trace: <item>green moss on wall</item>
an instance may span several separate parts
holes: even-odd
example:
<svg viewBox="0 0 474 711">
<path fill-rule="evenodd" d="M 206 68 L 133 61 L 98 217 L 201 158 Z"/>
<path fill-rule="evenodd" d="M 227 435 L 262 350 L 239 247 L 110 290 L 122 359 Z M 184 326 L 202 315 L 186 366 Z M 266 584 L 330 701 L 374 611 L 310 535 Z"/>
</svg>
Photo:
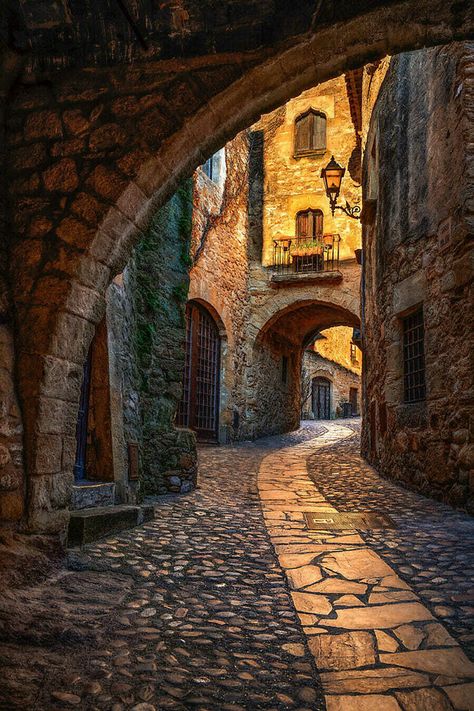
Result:
<svg viewBox="0 0 474 711">
<path fill-rule="evenodd" d="M 184 183 L 166 205 L 157 212 L 146 234 L 136 249 L 131 267 L 133 279 L 133 292 L 135 323 L 133 348 L 137 374 L 142 426 L 141 463 L 143 490 L 145 494 L 157 494 L 169 490 L 170 477 L 179 476 L 181 462 L 184 454 L 195 460 L 194 439 L 180 436 L 174 428 L 173 423 L 181 391 L 184 367 L 185 307 L 188 293 L 190 260 L 189 253 L 192 223 L 192 180 Z"/>
</svg>

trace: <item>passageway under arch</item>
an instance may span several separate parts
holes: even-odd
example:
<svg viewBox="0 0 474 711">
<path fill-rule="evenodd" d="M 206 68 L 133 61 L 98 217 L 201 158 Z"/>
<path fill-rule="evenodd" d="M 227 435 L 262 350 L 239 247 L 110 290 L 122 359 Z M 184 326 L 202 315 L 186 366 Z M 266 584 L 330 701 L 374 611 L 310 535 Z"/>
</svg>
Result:
<svg viewBox="0 0 474 711">
<path fill-rule="evenodd" d="M 27 504 L 24 522 L 31 530 L 64 531 L 72 482 L 71 443 L 83 365 L 96 325 L 104 313 L 104 293 L 113 276 L 122 270 L 154 211 L 173 193 L 179 181 L 226 141 L 261 115 L 315 84 L 386 55 L 473 36 L 473 9 L 468 3 L 447 4 L 438 0 L 423 0 L 415 5 L 409 2 L 380 2 L 360 5 L 313 17 L 309 4 L 296 13 L 284 4 L 274 16 L 267 14 L 257 32 L 240 41 L 237 33 L 229 32 L 229 47 L 219 41 L 210 51 L 202 33 L 209 28 L 205 17 L 171 11 L 162 28 L 169 40 L 143 54 L 133 49 L 131 65 L 123 61 L 130 58 L 130 26 L 115 53 L 108 44 L 87 49 L 82 19 L 78 26 L 76 51 L 69 56 L 64 46 L 61 60 L 50 51 L 52 38 L 65 20 L 58 17 L 53 30 L 28 17 L 24 35 L 31 37 L 32 54 L 21 61 L 13 49 L 7 57 L 6 144 L 13 159 L 8 165 L 8 221 L 12 228 L 9 247 L 11 295 L 15 316 L 16 371 L 24 428 Z M 39 182 L 24 180 L 33 166 L 40 171 Z"/>
</svg>

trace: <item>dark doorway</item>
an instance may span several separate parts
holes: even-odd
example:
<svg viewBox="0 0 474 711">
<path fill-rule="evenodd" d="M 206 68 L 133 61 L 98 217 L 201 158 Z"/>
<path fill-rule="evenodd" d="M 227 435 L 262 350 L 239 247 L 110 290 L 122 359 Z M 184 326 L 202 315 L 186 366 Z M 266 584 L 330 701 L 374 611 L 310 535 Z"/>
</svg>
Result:
<svg viewBox="0 0 474 711">
<path fill-rule="evenodd" d="M 76 454 L 74 468 L 74 477 L 75 481 L 84 481 L 86 478 L 86 462 L 89 412 L 90 386 L 90 380 L 92 361 L 92 346 L 89 350 L 88 356 L 84 366 L 77 423 L 76 426 Z"/>
<path fill-rule="evenodd" d="M 323 377 L 315 377 L 312 382 L 312 391 L 313 411 L 315 419 L 330 419 L 330 396 L 331 384 L 329 380 Z"/>
<path fill-rule="evenodd" d="M 195 431 L 200 441 L 216 441 L 218 436 L 220 352 L 220 339 L 218 326 L 208 310 L 200 304 L 193 302 L 188 302 L 186 309 L 186 345 L 185 368 L 182 399 L 179 404 L 176 421 L 179 426 L 188 427 Z"/>
<path fill-rule="evenodd" d="M 108 339 L 105 317 L 98 325 L 84 367 L 79 409 L 76 430 L 76 455 L 74 467 L 74 477 L 76 482 L 97 481 L 113 481 L 114 477 L 112 448 L 112 431 L 109 368 Z"/>
</svg>

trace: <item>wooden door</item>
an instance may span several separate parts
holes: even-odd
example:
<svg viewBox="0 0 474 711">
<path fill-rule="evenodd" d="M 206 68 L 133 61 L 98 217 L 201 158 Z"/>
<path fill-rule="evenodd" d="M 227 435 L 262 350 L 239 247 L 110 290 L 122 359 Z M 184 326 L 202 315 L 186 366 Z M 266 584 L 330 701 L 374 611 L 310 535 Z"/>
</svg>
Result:
<svg viewBox="0 0 474 711">
<path fill-rule="evenodd" d="M 312 385 L 313 413 L 316 419 L 330 419 L 330 391 L 331 385 L 328 379 L 321 377 L 313 378 Z"/>
<path fill-rule="evenodd" d="M 220 355 L 220 338 L 217 325 L 209 312 L 201 305 L 191 301 L 187 306 L 186 313 L 187 326 L 185 368 L 182 399 L 178 406 L 177 425 L 188 427 L 195 431 L 200 441 L 217 441 L 218 432 Z"/>
<path fill-rule="evenodd" d="M 324 217 L 322 211 L 318 209 L 317 210 L 309 209 L 297 213 L 296 220 L 296 237 L 299 238 L 314 240 L 323 238 L 323 223 Z"/>
</svg>

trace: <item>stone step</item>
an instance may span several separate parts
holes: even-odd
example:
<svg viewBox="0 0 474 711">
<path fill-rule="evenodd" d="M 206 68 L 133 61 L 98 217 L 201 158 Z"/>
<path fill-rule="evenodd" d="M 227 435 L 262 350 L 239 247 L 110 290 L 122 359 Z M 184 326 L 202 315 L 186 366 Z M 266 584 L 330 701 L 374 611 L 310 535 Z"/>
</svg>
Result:
<svg viewBox="0 0 474 711">
<path fill-rule="evenodd" d="M 72 511 L 70 518 L 68 533 L 68 547 L 80 546 L 98 539 L 141 524 L 154 518 L 154 507 L 149 505 L 140 506 L 136 505 L 121 505 L 90 508 Z"/>
<path fill-rule="evenodd" d="M 85 481 L 73 485 L 72 500 L 72 507 L 75 511 L 87 508 L 91 508 L 109 506 L 114 506 L 115 502 L 115 482 L 101 482 Z"/>
</svg>

